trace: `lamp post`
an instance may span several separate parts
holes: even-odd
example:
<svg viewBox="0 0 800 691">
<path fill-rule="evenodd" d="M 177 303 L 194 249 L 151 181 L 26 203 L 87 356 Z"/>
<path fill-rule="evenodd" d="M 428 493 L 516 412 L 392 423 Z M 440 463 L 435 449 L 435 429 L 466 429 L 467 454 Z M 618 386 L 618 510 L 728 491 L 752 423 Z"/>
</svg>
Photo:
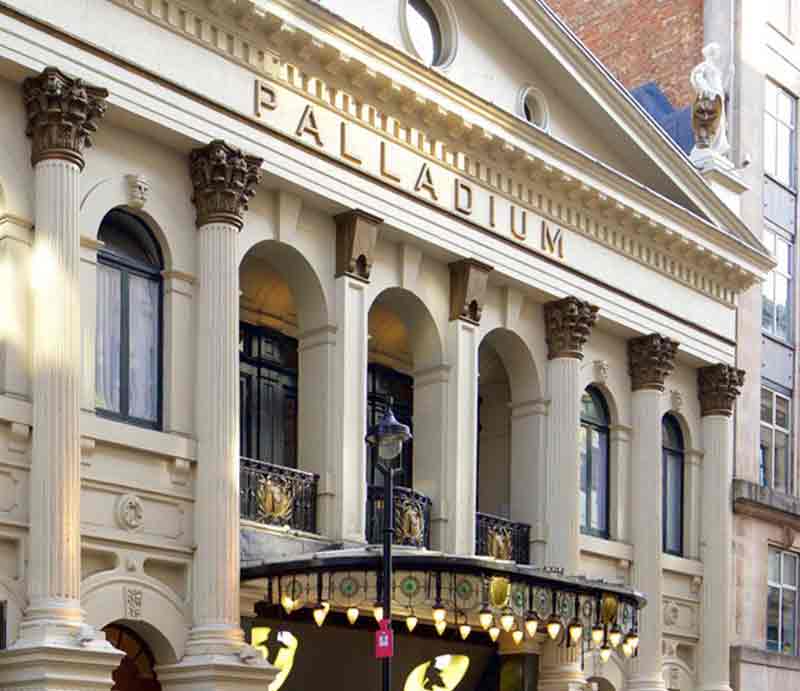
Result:
<svg viewBox="0 0 800 691">
<path fill-rule="evenodd" d="M 393 474 L 396 469 L 396 463 L 400 456 L 404 443 L 412 438 L 409 427 L 397 421 L 392 410 L 392 402 L 390 398 L 388 407 L 383 417 L 369 431 L 365 440 L 371 447 L 377 447 L 379 461 L 378 468 L 384 477 L 383 516 L 383 619 L 391 630 L 392 568 L 392 549 L 394 529 Z M 382 663 L 383 691 L 391 691 L 391 657 L 384 657 Z"/>
</svg>

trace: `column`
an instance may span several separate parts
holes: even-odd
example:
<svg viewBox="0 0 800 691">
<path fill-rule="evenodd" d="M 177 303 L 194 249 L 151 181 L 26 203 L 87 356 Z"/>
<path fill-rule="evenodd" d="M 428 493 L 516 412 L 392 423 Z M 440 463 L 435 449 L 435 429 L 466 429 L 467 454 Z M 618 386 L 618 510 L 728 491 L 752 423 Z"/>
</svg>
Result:
<svg viewBox="0 0 800 691">
<path fill-rule="evenodd" d="M 540 667 L 537 691 L 584 691 L 586 687 L 585 677 L 581 668 L 581 656 L 579 648 L 575 646 L 565 647 L 560 643 L 556 643 L 548 639 L 543 643 L 543 653 L 540 659 Z"/>
<path fill-rule="evenodd" d="M 549 415 L 550 431 L 548 442 L 548 538 L 545 565 L 562 567 L 568 575 L 578 574 L 579 568 L 580 509 L 579 505 L 580 489 L 579 439 L 581 390 L 580 381 L 580 362 L 583 358 L 583 347 L 597 318 L 598 308 L 574 297 L 568 297 L 544 304 L 544 313 L 548 351 L 547 382 L 550 405 Z"/>
<path fill-rule="evenodd" d="M 701 517 L 702 545 L 701 554 L 704 565 L 701 617 L 701 629 L 702 635 L 698 665 L 698 691 L 730 691 L 730 662 L 729 658 L 731 621 L 730 594 L 731 583 L 732 517 L 730 507 L 730 490 L 733 474 L 732 416 L 734 404 L 744 382 L 744 371 L 727 365 L 720 364 L 702 368 L 698 372 L 698 390 L 701 407 L 704 456 L 702 463 L 702 499 Z"/>
<path fill-rule="evenodd" d="M 475 530 L 477 499 L 477 431 L 479 327 L 489 274 L 492 267 L 470 259 L 450 263 L 450 317 L 446 337 L 446 356 L 450 369 L 447 387 L 446 428 L 446 451 L 443 461 L 439 506 L 433 506 L 434 515 L 441 524 L 438 531 L 442 536 L 441 548 L 450 554 L 471 555 L 475 553 Z"/>
<path fill-rule="evenodd" d="M 239 288 L 238 235 L 244 223 L 244 214 L 260 179 L 261 159 L 249 156 L 219 140 L 191 152 L 190 167 L 196 211 L 197 241 L 197 273 L 195 426 L 197 438 L 197 460 L 194 520 L 196 549 L 194 558 L 193 619 L 184 659 L 177 665 L 160 668 L 158 675 L 165 689 L 222 689 L 235 682 L 238 688 L 264 688 L 275 672 L 260 655 L 252 656 L 244 645 L 240 621 L 239 566 L 240 562 L 239 467 L 240 436 L 239 421 Z"/>
<path fill-rule="evenodd" d="M 80 600 L 80 394 L 81 390 L 80 239 L 79 226 L 80 176 L 85 164 L 82 154 L 106 109 L 107 90 L 90 86 L 51 67 L 23 82 L 23 97 L 27 115 L 27 134 L 31 139 L 34 171 L 35 225 L 33 260 L 33 371 L 32 384 L 33 418 L 30 493 L 31 510 L 29 540 L 28 603 L 20 628 L 19 638 L 0 659 L 0 675 L 6 688 L 112 688 L 111 673 L 122 658 L 101 633 L 84 624 Z"/>
<path fill-rule="evenodd" d="M 523 522 L 531 525 L 530 544 L 530 563 L 542 566 L 545 560 L 544 547 L 547 499 L 546 484 L 546 462 L 545 425 L 547 418 L 547 403 L 542 399 L 511 404 L 511 483 L 510 492 L 511 514 L 515 521 Z"/>
<path fill-rule="evenodd" d="M 678 343 L 657 333 L 629 340 L 628 345 L 629 368 L 632 389 L 631 502 L 631 514 L 635 519 L 630 522 L 630 533 L 633 545 L 633 587 L 646 595 L 648 604 L 641 614 L 639 623 L 640 643 L 638 656 L 632 660 L 632 674 L 629 684 L 630 691 L 663 691 L 665 687 L 662 666 L 662 452 L 662 397 L 666 377 L 673 369 Z"/>
<path fill-rule="evenodd" d="M 366 539 L 366 436 L 368 336 L 368 300 L 367 291 L 380 219 L 360 210 L 355 209 L 336 216 L 336 267 L 335 290 L 337 331 L 333 359 L 331 396 L 333 414 L 331 467 L 326 475 L 325 490 L 330 496 L 326 496 L 327 512 L 334 517 L 330 537 L 352 543 L 364 543 Z"/>
</svg>

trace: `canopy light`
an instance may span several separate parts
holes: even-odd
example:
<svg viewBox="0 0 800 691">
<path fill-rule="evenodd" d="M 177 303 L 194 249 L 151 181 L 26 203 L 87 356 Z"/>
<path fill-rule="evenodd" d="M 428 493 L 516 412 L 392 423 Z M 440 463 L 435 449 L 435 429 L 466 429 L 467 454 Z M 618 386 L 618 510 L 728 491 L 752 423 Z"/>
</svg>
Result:
<svg viewBox="0 0 800 691">
<path fill-rule="evenodd" d="M 600 649 L 599 656 L 602 663 L 607 663 L 611 656 L 612 650 L 608 643 L 605 643 Z"/>
<path fill-rule="evenodd" d="M 445 621 L 446 617 L 446 611 L 444 607 L 440 601 L 437 601 L 433 608 L 432 613 L 432 617 L 435 623 Z"/>
<path fill-rule="evenodd" d="M 640 640 L 638 632 L 634 629 L 628 636 L 628 641 L 634 651 L 638 650 Z"/>
<path fill-rule="evenodd" d="M 561 619 L 553 612 L 548 619 L 546 625 L 547 632 L 551 640 L 556 640 L 561 633 L 562 625 Z"/>
<path fill-rule="evenodd" d="M 447 624 L 445 620 L 443 620 L 435 622 L 435 628 L 439 636 L 443 634 L 447 627 Z"/>
<path fill-rule="evenodd" d="M 329 603 L 325 602 L 319 602 L 316 606 L 313 612 L 313 617 L 318 627 L 322 627 L 329 611 L 330 607 Z"/>
<path fill-rule="evenodd" d="M 459 626 L 459 632 L 461 636 L 462 640 L 466 640 L 469 635 L 471 631 L 471 626 L 465 623 Z"/>
<path fill-rule="evenodd" d="M 294 609 L 296 604 L 294 600 L 290 595 L 286 594 L 281 598 L 281 603 L 287 615 L 291 614 Z"/>
<path fill-rule="evenodd" d="M 412 633 L 416 626 L 418 622 L 418 618 L 412 613 L 407 616 L 405 621 L 408 632 Z"/>
<path fill-rule="evenodd" d="M 625 640 L 622 645 L 622 652 L 626 658 L 630 658 L 634 651 L 628 640 Z"/>
<path fill-rule="evenodd" d="M 591 628 L 591 638 L 592 642 L 596 648 L 599 648 L 603 642 L 605 633 L 603 626 L 597 624 Z"/>
<path fill-rule="evenodd" d="M 494 620 L 493 613 L 485 606 L 481 610 L 479 614 L 479 621 L 480 625 L 484 631 L 487 631 L 492 624 Z"/>
<path fill-rule="evenodd" d="M 530 638 L 534 638 L 537 632 L 539 626 L 540 620 L 538 615 L 535 611 L 531 610 L 527 612 L 524 623 L 527 634 Z"/>
<path fill-rule="evenodd" d="M 384 609 L 382 603 L 376 602 L 373 607 L 373 616 L 378 624 L 383 620 L 384 616 Z"/>
<path fill-rule="evenodd" d="M 489 628 L 488 632 L 492 642 L 496 642 L 501 632 L 500 628 L 494 625 Z"/>
<path fill-rule="evenodd" d="M 569 636 L 571 641 L 575 643 L 579 642 L 582 637 L 583 633 L 583 627 L 579 619 L 573 618 L 569 624 L 568 629 Z"/>
<path fill-rule="evenodd" d="M 513 612 L 507 608 L 503 613 L 500 618 L 500 624 L 502 628 L 505 632 L 510 632 L 513 628 L 515 624 L 515 618 Z"/>
<path fill-rule="evenodd" d="M 360 613 L 358 607 L 349 607 L 346 612 L 347 619 L 351 625 L 354 625 L 358 619 Z"/>
<path fill-rule="evenodd" d="M 524 636 L 523 631 L 519 629 L 515 629 L 512 633 L 512 638 L 515 644 L 519 646 L 522 641 Z"/>
<path fill-rule="evenodd" d="M 608 637 L 610 645 L 615 649 L 620 645 L 623 639 L 623 634 L 619 627 L 615 624 L 610 631 Z"/>
</svg>

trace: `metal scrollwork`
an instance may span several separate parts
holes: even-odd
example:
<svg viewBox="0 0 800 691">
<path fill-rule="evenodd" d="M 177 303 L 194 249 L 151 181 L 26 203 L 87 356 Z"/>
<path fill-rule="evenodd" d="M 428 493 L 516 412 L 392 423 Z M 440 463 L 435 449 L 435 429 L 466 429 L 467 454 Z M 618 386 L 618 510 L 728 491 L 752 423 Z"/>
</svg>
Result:
<svg viewBox="0 0 800 691">
<path fill-rule="evenodd" d="M 257 506 L 259 519 L 269 523 L 287 523 L 291 521 L 294 504 L 294 489 L 290 479 L 283 477 L 267 477 L 260 479 L 257 491 Z"/>
</svg>

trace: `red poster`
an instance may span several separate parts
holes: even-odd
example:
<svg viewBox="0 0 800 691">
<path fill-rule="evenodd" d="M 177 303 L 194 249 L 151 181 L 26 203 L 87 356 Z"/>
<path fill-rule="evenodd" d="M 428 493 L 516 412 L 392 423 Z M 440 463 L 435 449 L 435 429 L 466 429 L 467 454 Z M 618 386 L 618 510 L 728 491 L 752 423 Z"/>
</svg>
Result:
<svg viewBox="0 0 800 691">
<path fill-rule="evenodd" d="M 383 619 L 380 624 L 380 628 L 375 634 L 375 658 L 391 658 L 393 655 L 393 632 L 389 625 L 389 620 Z"/>
</svg>

